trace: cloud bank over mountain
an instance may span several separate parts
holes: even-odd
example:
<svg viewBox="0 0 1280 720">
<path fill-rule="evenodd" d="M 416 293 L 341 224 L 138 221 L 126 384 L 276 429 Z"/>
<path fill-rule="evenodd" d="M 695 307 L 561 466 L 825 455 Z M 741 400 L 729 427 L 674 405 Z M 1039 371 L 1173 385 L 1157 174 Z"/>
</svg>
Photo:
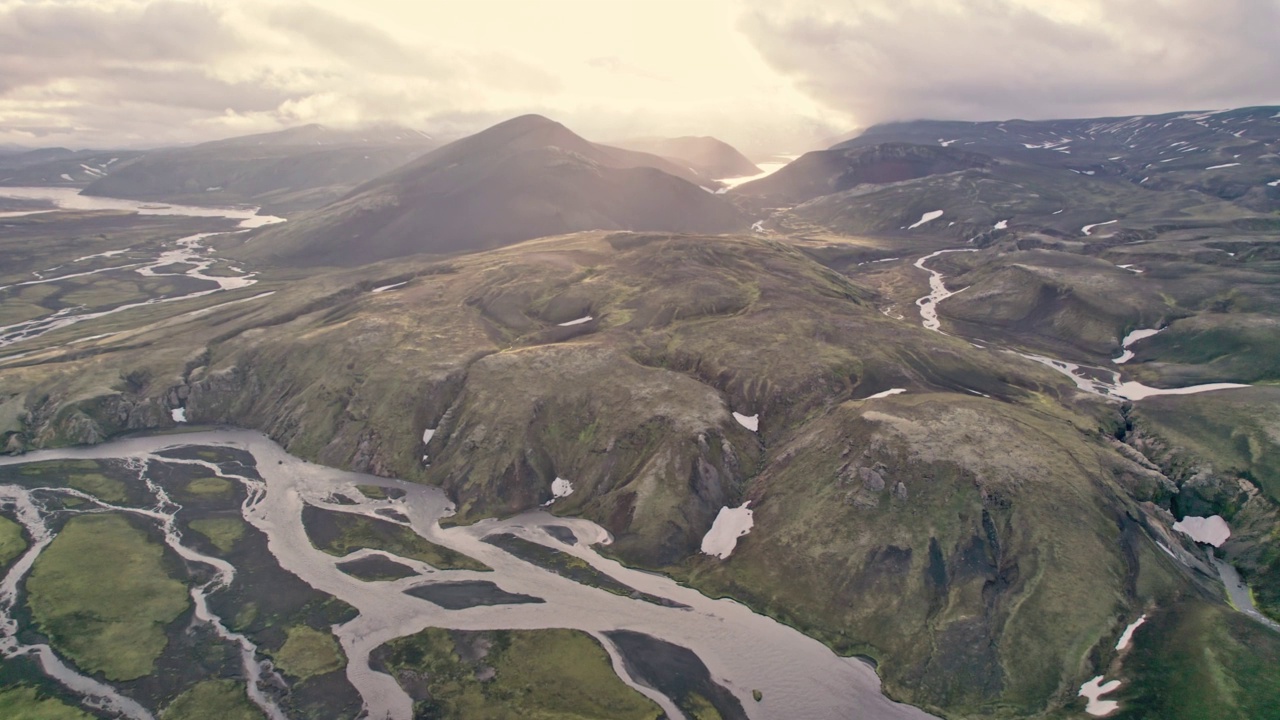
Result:
<svg viewBox="0 0 1280 720">
<path fill-rule="evenodd" d="M 751 0 L 739 26 L 771 64 L 817 101 L 864 124 L 894 119 L 1036 119 L 1136 114 L 1183 109 L 1205 109 L 1280 102 L 1280 4 L 1272 0 L 1225 0 L 1211 4 L 1192 0 L 1073 0 L 1066 2 L 1019 0 L 975 0 L 958 4 L 947 0 L 861 0 L 842 4 L 810 0 Z"/>
<path fill-rule="evenodd" d="M 834 3 L 815 0 L 705 0 L 695 3 L 620 1 L 603 3 L 548 2 L 406 3 L 389 0 L 62 0 L 0 0 L 0 142 L 28 145 L 135 146 L 193 142 L 314 122 L 340 126 L 392 121 L 439 133 L 465 133 L 527 111 L 554 116 L 600 141 L 640 135 L 716 135 L 753 154 L 811 148 L 835 134 L 882 120 L 924 117 L 974 119 L 1073 116 L 1280 102 L 1280 5 L 1273 0 L 1032 2 L 1028 0 L 873 0 Z"/>
</svg>

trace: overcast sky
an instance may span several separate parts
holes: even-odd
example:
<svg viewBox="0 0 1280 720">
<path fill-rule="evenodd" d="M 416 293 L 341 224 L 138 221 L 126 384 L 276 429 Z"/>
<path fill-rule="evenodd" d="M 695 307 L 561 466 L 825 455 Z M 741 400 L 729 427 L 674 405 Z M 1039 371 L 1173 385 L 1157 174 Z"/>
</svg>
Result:
<svg viewBox="0 0 1280 720">
<path fill-rule="evenodd" d="M 823 139 L 880 121 L 911 118 L 980 119 L 1076 117 L 1280 103 L 1280 0 L 450 0 L 0 0 L 0 143 L 107 147 L 192 142 L 315 122 L 333 125 L 396 121 L 429 132 L 466 132 L 523 112 L 541 112 L 598 141 L 640 135 L 715 134 L 754 153 L 806 149 Z"/>
</svg>

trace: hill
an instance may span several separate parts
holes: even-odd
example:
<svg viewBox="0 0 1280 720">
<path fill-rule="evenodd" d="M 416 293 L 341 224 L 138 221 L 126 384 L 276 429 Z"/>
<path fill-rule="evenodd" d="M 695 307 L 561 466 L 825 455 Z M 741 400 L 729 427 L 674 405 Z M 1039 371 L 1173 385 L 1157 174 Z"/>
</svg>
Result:
<svg viewBox="0 0 1280 720">
<path fill-rule="evenodd" d="M 615 146 L 657 155 L 684 164 L 704 177 L 713 178 L 730 178 L 754 175 L 762 171 L 745 156 L 732 146 L 713 137 L 705 136 L 700 137 L 687 136 L 674 138 L 638 138 L 612 143 Z"/>
<path fill-rule="evenodd" d="M 448 253 L 488 249 L 535 237 L 598 229 L 717 233 L 746 229 L 747 221 L 730 203 L 672 172 L 698 179 L 658 156 L 591 143 L 550 119 L 531 115 L 512 119 L 432 152 L 409 165 L 361 186 L 339 201 L 253 239 L 238 252 L 243 257 L 316 265 L 353 265 L 418 253 Z"/>
<path fill-rule="evenodd" d="M 17 151 L 10 154 L 0 154 L 0 186 L 52 186 L 85 187 L 109 174 L 126 163 L 142 155 L 140 151 L 117 150 L 87 150 L 75 151 L 64 148 L 43 148 L 38 150 Z"/>
<path fill-rule="evenodd" d="M 429 136 L 414 130 L 386 126 L 355 130 L 336 130 L 314 124 L 277 132 L 232 138 L 188 147 L 160 149 L 114 164 L 85 187 L 85 194 L 141 200 L 204 205 L 256 204 L 270 212 L 288 214 L 317 207 L 336 199 L 362 183 L 402 165 L 439 144 Z"/>
<path fill-rule="evenodd" d="M 1158 115 L 1036 121 L 1015 120 L 986 122 L 922 121 L 888 123 L 871 127 L 862 134 L 832 149 L 850 149 L 902 142 L 959 148 L 1034 164 L 1072 169 L 1102 177 L 1116 177 L 1152 189 L 1191 189 L 1224 199 L 1245 201 L 1256 210 L 1280 210 L 1280 189 L 1268 184 L 1280 178 L 1280 106 L 1267 106 L 1215 111 L 1176 112 Z"/>
<path fill-rule="evenodd" d="M 862 184 L 884 184 L 962 170 L 989 166 L 994 161 L 985 155 L 949 148 L 901 143 L 884 143 L 869 147 L 833 148 L 828 150 L 809 152 L 767 177 L 740 185 L 731 191 L 736 196 L 768 199 L 773 202 L 795 204 L 818 197 L 847 190 Z"/>
</svg>

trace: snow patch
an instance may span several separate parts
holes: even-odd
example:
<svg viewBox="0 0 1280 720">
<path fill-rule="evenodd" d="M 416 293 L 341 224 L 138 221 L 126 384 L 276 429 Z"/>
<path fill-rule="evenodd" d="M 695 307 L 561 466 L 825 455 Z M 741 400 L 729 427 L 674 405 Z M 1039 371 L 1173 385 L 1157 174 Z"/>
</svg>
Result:
<svg viewBox="0 0 1280 720">
<path fill-rule="evenodd" d="M 437 430 L 436 428 L 428 428 L 423 431 L 422 440 L 424 445 L 429 443 L 433 437 Z"/>
<path fill-rule="evenodd" d="M 1275 187 L 1280 187 L 1280 179 L 1277 179 L 1277 180 L 1267 183 L 1268 186 Z"/>
<path fill-rule="evenodd" d="M 1121 681 L 1116 679 L 1102 684 L 1103 676 L 1099 675 L 1083 684 L 1080 689 L 1078 695 L 1087 698 L 1086 713 L 1096 717 L 1103 717 L 1119 709 L 1119 702 L 1110 700 L 1100 700 L 1101 696 L 1111 693 L 1121 686 Z"/>
<path fill-rule="evenodd" d="M 722 507 L 714 521 L 711 528 L 704 537 L 701 544 L 701 553 L 715 556 L 722 560 L 729 558 L 736 546 L 739 538 L 749 533 L 753 526 L 753 512 L 749 509 L 750 501 L 737 508 Z"/>
<path fill-rule="evenodd" d="M 1129 361 L 1136 355 L 1129 349 L 1131 345 L 1143 339 L 1151 337 L 1163 331 L 1166 328 L 1157 328 L 1155 329 L 1141 329 L 1132 331 L 1123 338 L 1122 343 L 1123 354 L 1113 360 L 1113 364 L 1123 364 Z"/>
<path fill-rule="evenodd" d="M 921 217 L 921 219 L 906 228 L 908 230 L 913 229 L 932 221 L 940 217 L 944 214 L 944 210 L 936 210 L 934 211 L 925 212 Z"/>
<path fill-rule="evenodd" d="M 187 423 L 185 408 L 180 407 L 171 409 L 171 416 L 173 421 L 177 423 Z"/>
<path fill-rule="evenodd" d="M 1135 621 L 1127 626 L 1118 641 L 1115 647 L 1116 651 L 1124 651 L 1129 647 L 1134 633 L 1139 627 L 1145 623 L 1147 616 L 1144 614 Z"/>
<path fill-rule="evenodd" d="M 746 429 L 753 432 L 758 432 L 758 414 L 747 416 L 734 411 L 732 414 L 735 420 Z"/>
<path fill-rule="evenodd" d="M 1209 544 L 1216 548 L 1221 546 L 1231 535 L 1229 525 L 1219 514 L 1207 517 L 1187 516 L 1173 525 L 1173 529 L 1191 538 L 1196 542 Z"/>
<path fill-rule="evenodd" d="M 408 284 L 408 281 L 405 281 L 397 283 L 374 288 L 371 292 L 377 294 L 402 287 Z"/>
<path fill-rule="evenodd" d="M 1001 220 L 994 224 L 993 229 L 1000 230 L 1007 229 L 1008 225 L 1008 219 L 1004 220 Z"/>
<path fill-rule="evenodd" d="M 574 490 L 572 483 L 564 478 L 556 477 L 553 481 L 551 486 L 552 494 L 555 499 L 566 497 L 572 494 Z"/>
<path fill-rule="evenodd" d="M 70 175 L 66 173 L 63 173 L 59 176 L 64 180 L 69 182 L 73 181 L 73 179 Z"/>
<path fill-rule="evenodd" d="M 593 316 L 588 315 L 577 319 L 558 324 L 559 327 L 566 327 L 584 324 L 593 320 Z"/>
<path fill-rule="evenodd" d="M 904 388 L 893 388 L 869 396 L 865 399 L 870 400 L 883 398 L 907 392 Z"/>
<path fill-rule="evenodd" d="M 1239 166 L 1241 163 L 1226 163 L 1228 164 L 1223 164 L 1207 167 L 1206 170 L 1211 170 L 1227 168 Z"/>
</svg>

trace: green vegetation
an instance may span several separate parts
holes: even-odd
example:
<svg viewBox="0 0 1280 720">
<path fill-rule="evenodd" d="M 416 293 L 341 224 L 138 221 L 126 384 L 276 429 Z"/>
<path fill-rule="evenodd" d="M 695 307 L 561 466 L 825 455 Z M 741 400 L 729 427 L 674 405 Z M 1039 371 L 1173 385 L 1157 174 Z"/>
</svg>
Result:
<svg viewBox="0 0 1280 720">
<path fill-rule="evenodd" d="M 189 495 L 201 498 L 222 498 L 230 496 L 235 486 L 232 481 L 217 477 L 205 477 L 191 480 L 186 486 L 185 493 Z"/>
<path fill-rule="evenodd" d="M 344 667 L 346 663 L 345 657 L 335 638 L 329 633 L 306 626 L 292 626 L 286 630 L 287 637 L 283 646 L 272 654 L 272 658 L 278 668 L 285 673 L 300 680 L 305 680 L 309 678 L 338 670 Z"/>
<path fill-rule="evenodd" d="M 37 560 L 26 584 L 33 618 L 52 644 L 86 672 L 101 672 L 108 680 L 131 680 L 150 674 L 167 641 L 165 628 L 189 606 L 186 586 L 168 575 L 164 561 L 164 548 L 118 513 L 73 517 Z"/>
<path fill-rule="evenodd" d="M 40 692 L 33 688 L 24 686 L 19 686 L 0 689 L 0 715 L 7 720 L 92 720 L 92 716 L 55 698 L 42 696 Z"/>
<path fill-rule="evenodd" d="M 105 502 L 112 503 L 122 503 L 128 498 L 126 484 L 118 478 L 107 476 L 108 467 L 94 460 L 60 460 L 25 464 L 19 467 L 14 481 L 29 487 L 69 487 L 91 495 Z"/>
<path fill-rule="evenodd" d="M 1107 698 L 1121 701 L 1121 711 L 1113 717 L 1124 719 L 1195 720 L 1257 720 L 1276 717 L 1280 707 L 1280 634 L 1232 610 L 1198 601 L 1192 601 L 1162 610 L 1149 618 L 1130 653 L 1124 658 L 1121 675 L 1126 684 Z"/>
<path fill-rule="evenodd" d="M 1181 486 L 1174 502 L 1179 515 L 1223 515 L 1232 525 L 1232 538 L 1223 548 L 1226 558 L 1235 565 L 1253 591 L 1257 608 L 1274 619 L 1280 619 L 1280 388 L 1265 386 L 1201 395 L 1159 397 L 1145 400 L 1130 413 L 1134 428 L 1131 441 Z"/>
<path fill-rule="evenodd" d="M 0 567 L 6 566 L 27 549 L 27 542 L 24 536 L 22 526 L 6 517 L 0 516 Z"/>
<path fill-rule="evenodd" d="M 431 542 L 420 536 L 409 528 L 389 522 L 353 514 L 323 510 L 307 505 L 303 511 L 303 523 L 312 542 L 317 548 L 331 555 L 343 557 L 354 551 L 366 548 L 380 550 L 406 558 L 419 560 L 441 570 L 457 569 L 486 571 L 490 568 L 467 556 Z"/>
<path fill-rule="evenodd" d="M 624 720 L 656 719 L 662 712 L 652 701 L 625 685 L 613 671 L 607 652 L 586 633 L 568 630 L 453 632 L 432 628 L 412 636 L 396 639 L 375 651 L 374 658 L 396 677 L 417 702 L 417 714 L 422 717 L 467 718 L 477 720 L 584 720 L 597 717 Z"/>
<path fill-rule="evenodd" d="M 357 484 L 356 487 L 359 492 L 369 499 L 380 500 L 387 499 L 388 496 L 385 488 L 381 486 L 368 484 Z"/>
<path fill-rule="evenodd" d="M 250 701 L 242 684 L 232 680 L 207 680 L 199 683 L 179 696 L 160 713 L 161 720 L 260 720 L 264 717 L 261 711 Z"/>
<path fill-rule="evenodd" d="M 190 528 L 204 536 L 219 550 L 224 553 L 230 553 L 238 540 L 244 536 L 247 525 L 241 517 L 210 517 L 193 520 L 189 524 Z"/>
<path fill-rule="evenodd" d="M 64 483 L 68 486 L 86 493 L 106 502 L 113 503 L 121 503 L 126 499 L 125 484 L 119 480 L 108 477 L 100 473 L 79 473 L 66 476 Z"/>
</svg>

